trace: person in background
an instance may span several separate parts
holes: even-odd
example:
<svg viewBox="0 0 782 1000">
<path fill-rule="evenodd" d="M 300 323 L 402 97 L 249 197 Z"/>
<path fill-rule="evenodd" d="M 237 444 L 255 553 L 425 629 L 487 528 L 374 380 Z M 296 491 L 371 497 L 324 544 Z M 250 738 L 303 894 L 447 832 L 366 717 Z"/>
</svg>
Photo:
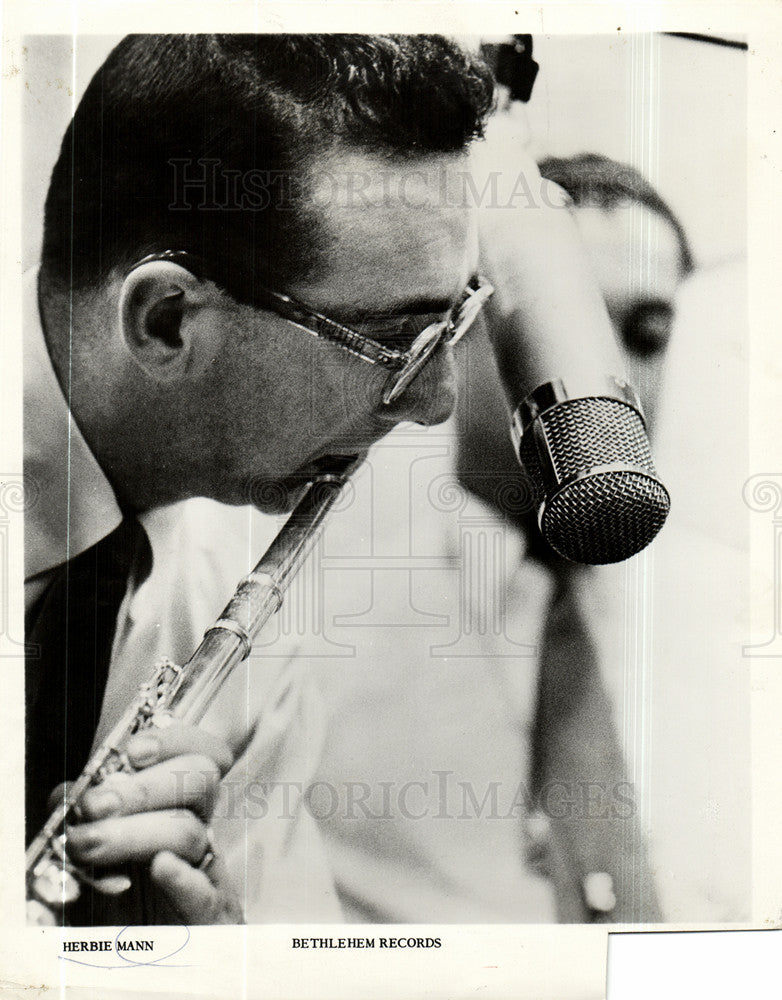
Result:
<svg viewBox="0 0 782 1000">
<path fill-rule="evenodd" d="M 635 168 L 592 152 L 565 158 L 549 158 L 539 161 L 541 176 L 559 185 L 572 200 L 572 213 L 593 274 L 604 299 L 631 383 L 638 391 L 649 430 L 653 434 L 658 401 L 663 383 L 666 356 L 674 326 L 676 295 L 695 267 L 687 236 L 679 220 L 649 182 Z M 479 323 L 464 354 L 463 401 L 458 410 L 460 480 L 479 496 L 485 495 L 487 481 L 491 483 L 489 502 L 502 481 L 510 489 L 524 480 L 504 425 L 508 421 L 496 366 Z M 543 543 L 532 519 L 528 527 L 529 540 L 536 546 Z"/>
<path fill-rule="evenodd" d="M 560 185 L 573 200 L 575 218 L 616 333 L 625 351 L 631 381 L 640 393 L 648 422 L 653 426 L 663 375 L 665 358 L 675 319 L 675 299 L 680 285 L 694 270 L 694 261 L 687 236 L 679 220 L 652 185 L 634 167 L 594 153 L 585 153 L 567 158 L 546 158 L 538 163 L 542 176 Z"/>
<path fill-rule="evenodd" d="M 600 609 L 589 599 L 594 573 L 561 560 L 545 545 L 529 509 L 529 494 L 508 434 L 508 410 L 482 319 L 461 346 L 459 400 L 450 436 L 435 433 L 429 460 L 421 453 L 408 473 L 410 508 L 408 537 L 397 539 L 398 529 L 374 530 L 373 552 L 401 546 L 418 555 L 396 574 L 395 604 L 383 603 L 382 621 L 415 623 L 403 629 L 371 627 L 382 616 L 344 619 L 333 635 L 356 652 L 335 671 L 326 660 L 317 668 L 332 720 L 318 779 L 334 796 L 314 801 L 347 919 L 387 922 L 510 922 L 657 921 L 662 916 L 635 808 L 635 794 L 618 740 L 616 710 L 599 664 Z M 644 409 L 653 412 L 672 326 L 676 292 L 694 266 L 684 230 L 639 172 L 603 157 L 590 155 L 542 162 L 540 173 L 570 194 L 574 217 L 630 370 L 638 379 Z M 375 478 L 399 482 L 408 455 L 398 432 L 374 451 Z M 325 586 L 346 592 L 368 581 L 359 561 L 353 572 L 327 576 Z M 374 523 L 395 524 L 385 505 Z M 327 531 L 327 544 L 339 545 L 338 526 Z"/>
</svg>

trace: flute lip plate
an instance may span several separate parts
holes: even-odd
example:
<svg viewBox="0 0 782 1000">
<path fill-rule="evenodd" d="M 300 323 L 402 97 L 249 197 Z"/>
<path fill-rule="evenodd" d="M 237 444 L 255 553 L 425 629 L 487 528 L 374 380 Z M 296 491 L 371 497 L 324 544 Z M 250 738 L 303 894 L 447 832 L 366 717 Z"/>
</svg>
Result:
<svg viewBox="0 0 782 1000">
<path fill-rule="evenodd" d="M 303 488 L 308 483 L 329 475 L 343 476 L 349 473 L 351 469 L 366 457 L 366 450 L 360 453 L 354 452 L 349 454 L 335 453 L 324 455 L 305 463 L 291 476 L 286 478 L 286 482 L 298 482 Z"/>
<path fill-rule="evenodd" d="M 312 464 L 319 473 L 340 472 L 344 471 L 367 455 L 365 450 L 362 454 L 358 452 L 330 454 L 317 459 Z"/>
</svg>

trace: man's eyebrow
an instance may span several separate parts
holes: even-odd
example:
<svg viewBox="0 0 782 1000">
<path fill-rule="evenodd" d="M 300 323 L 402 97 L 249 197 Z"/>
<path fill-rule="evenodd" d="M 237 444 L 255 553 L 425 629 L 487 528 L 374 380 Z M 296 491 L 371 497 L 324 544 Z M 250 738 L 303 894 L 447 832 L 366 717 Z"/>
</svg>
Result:
<svg viewBox="0 0 782 1000">
<path fill-rule="evenodd" d="M 453 297 L 438 297 L 422 296 L 390 302 L 385 305 L 375 305 L 367 309 L 349 309 L 349 319 L 358 322 L 385 317 L 427 315 L 443 314 L 458 305 L 461 300 L 465 287 L 472 285 L 477 279 L 477 272 L 468 279 L 466 284 L 459 287 Z M 348 317 L 348 311 L 346 310 L 344 322 Z"/>
<path fill-rule="evenodd" d="M 358 309 L 350 310 L 350 317 L 357 321 L 387 317 L 425 315 L 445 313 L 455 305 L 455 301 L 449 298 L 418 297 L 413 299 L 403 300 L 384 305 L 376 305 L 367 309 Z"/>
</svg>

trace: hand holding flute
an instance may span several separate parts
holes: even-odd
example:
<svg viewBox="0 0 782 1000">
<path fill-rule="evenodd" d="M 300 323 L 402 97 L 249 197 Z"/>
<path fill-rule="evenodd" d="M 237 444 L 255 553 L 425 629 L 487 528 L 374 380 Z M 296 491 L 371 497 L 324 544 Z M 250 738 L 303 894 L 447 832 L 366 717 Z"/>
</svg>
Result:
<svg viewBox="0 0 782 1000">
<path fill-rule="evenodd" d="M 42 924 L 56 922 L 50 908 L 77 900 L 81 881 L 108 895 L 120 894 L 131 884 L 126 876 L 110 874 L 116 865 L 149 864 L 149 876 L 179 919 L 188 924 L 239 923 L 244 919 L 236 890 L 231 886 L 225 865 L 215 852 L 209 827 L 221 780 L 234 762 L 226 743 L 196 725 L 235 666 L 248 656 L 257 633 L 280 606 L 287 587 L 308 554 L 322 522 L 339 495 L 357 460 L 349 456 L 315 478 L 284 526 L 250 574 L 240 582 L 230 601 L 183 668 L 163 660 L 76 781 L 65 789 L 62 806 L 56 808 L 27 851 L 27 878 L 31 920 Z M 109 875 L 92 877 L 81 869 L 84 864 L 108 871 Z"/>
<path fill-rule="evenodd" d="M 164 728 L 151 727 L 129 738 L 126 753 L 133 772 L 115 772 L 99 785 L 90 786 L 79 801 L 80 822 L 67 827 L 67 857 L 77 866 L 110 871 L 129 864 L 148 865 L 150 882 L 185 924 L 242 923 L 243 917 L 238 895 L 231 884 L 224 861 L 214 849 L 209 826 L 221 779 L 234 761 L 227 744 L 202 728 L 176 723 Z"/>
</svg>

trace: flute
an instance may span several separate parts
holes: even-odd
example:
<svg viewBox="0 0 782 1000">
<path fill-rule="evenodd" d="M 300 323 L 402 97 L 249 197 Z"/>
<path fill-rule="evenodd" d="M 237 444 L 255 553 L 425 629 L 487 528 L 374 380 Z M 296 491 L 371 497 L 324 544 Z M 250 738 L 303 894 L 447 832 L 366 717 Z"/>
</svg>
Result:
<svg viewBox="0 0 782 1000">
<path fill-rule="evenodd" d="M 358 461 L 353 457 L 316 476 L 282 528 L 248 576 L 241 580 L 219 618 L 207 631 L 191 658 L 181 667 L 165 658 L 156 665 L 151 677 L 140 687 L 137 696 L 90 759 L 76 781 L 69 788 L 64 803 L 55 810 L 26 850 L 26 875 L 29 922 L 43 923 L 46 910 L 65 907 L 80 897 L 80 884 L 91 885 L 99 891 L 114 896 L 130 887 L 130 879 L 122 873 L 95 879 L 72 863 L 66 854 L 65 825 L 79 816 L 79 806 L 86 790 L 116 771 L 133 771 L 125 751 L 129 738 L 139 731 L 152 726 L 164 726 L 175 720 L 194 725 L 200 722 L 215 695 L 237 664 L 249 656 L 253 643 L 262 627 L 279 609 L 289 585 L 311 549 L 325 516 L 334 504 Z"/>
</svg>

